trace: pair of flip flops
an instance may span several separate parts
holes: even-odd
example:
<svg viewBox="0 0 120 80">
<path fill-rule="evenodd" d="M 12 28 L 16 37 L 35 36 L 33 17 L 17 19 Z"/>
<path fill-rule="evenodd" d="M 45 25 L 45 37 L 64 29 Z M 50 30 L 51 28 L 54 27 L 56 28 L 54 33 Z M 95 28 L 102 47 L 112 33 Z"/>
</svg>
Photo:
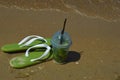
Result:
<svg viewBox="0 0 120 80">
<path fill-rule="evenodd" d="M 0 49 L 3 51 L 9 53 L 13 53 L 23 51 L 25 51 L 25 55 L 20 55 L 22 56 L 15 57 L 10 60 L 10 66 L 14 67 L 15 68 L 22 68 L 33 65 L 39 63 L 41 63 L 45 61 L 51 60 L 53 56 L 52 55 L 51 47 L 49 46 L 51 46 L 50 41 L 52 39 L 48 38 L 46 39 L 40 36 L 34 35 L 30 35 L 32 36 L 28 36 L 26 37 L 18 43 L 13 44 L 9 44 L 5 45 Z"/>
</svg>

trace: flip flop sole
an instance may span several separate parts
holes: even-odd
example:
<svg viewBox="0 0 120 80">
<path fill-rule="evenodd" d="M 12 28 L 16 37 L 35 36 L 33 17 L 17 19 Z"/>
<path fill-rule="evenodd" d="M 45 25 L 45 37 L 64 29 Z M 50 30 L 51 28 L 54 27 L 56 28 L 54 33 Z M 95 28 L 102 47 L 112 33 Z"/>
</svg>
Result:
<svg viewBox="0 0 120 80">
<path fill-rule="evenodd" d="M 49 54 L 40 60 L 35 61 L 31 61 L 31 59 L 34 59 L 39 57 L 42 56 L 43 52 L 44 54 L 45 49 L 43 50 L 37 50 L 39 51 L 30 52 L 29 57 L 24 56 L 26 55 L 20 55 L 22 56 L 15 57 L 10 60 L 10 66 L 14 68 L 23 68 L 34 65 L 40 63 L 53 59 L 51 58 L 53 57 L 51 52 L 49 52 Z"/>
<path fill-rule="evenodd" d="M 42 44 L 43 42 L 39 40 L 37 40 L 35 41 L 28 46 L 20 47 L 20 45 L 16 44 L 18 43 L 4 45 L 1 49 L 3 52 L 12 53 L 17 52 L 21 52 L 26 50 L 30 47 L 37 44 Z M 46 44 L 50 45 L 50 40 L 52 39 L 48 38 L 47 39 L 46 38 L 47 42 Z"/>
</svg>

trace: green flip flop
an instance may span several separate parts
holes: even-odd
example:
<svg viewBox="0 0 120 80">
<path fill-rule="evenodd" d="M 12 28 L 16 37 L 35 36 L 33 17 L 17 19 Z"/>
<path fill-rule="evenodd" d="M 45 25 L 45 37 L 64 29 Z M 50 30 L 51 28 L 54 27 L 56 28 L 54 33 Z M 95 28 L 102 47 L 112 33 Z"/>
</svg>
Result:
<svg viewBox="0 0 120 80">
<path fill-rule="evenodd" d="M 4 52 L 11 53 L 24 51 L 28 49 L 29 47 L 39 44 L 47 43 L 46 44 L 50 45 L 50 38 L 44 39 L 43 37 L 35 35 L 30 35 L 32 36 L 28 36 L 26 37 L 18 43 L 10 44 L 5 45 L 1 47 L 1 50 Z"/>
<path fill-rule="evenodd" d="M 27 49 L 26 53 L 24 54 L 26 55 L 20 55 L 22 56 L 15 57 L 10 60 L 10 66 L 12 66 L 14 68 L 23 68 L 34 65 L 35 64 L 41 63 L 52 59 L 53 56 L 52 55 L 51 47 L 46 44 L 40 44 L 33 46 Z M 45 49 L 40 49 L 42 48 L 47 48 Z M 35 51 L 32 50 L 33 49 L 35 49 Z M 32 51 L 30 52 L 31 49 Z"/>
</svg>

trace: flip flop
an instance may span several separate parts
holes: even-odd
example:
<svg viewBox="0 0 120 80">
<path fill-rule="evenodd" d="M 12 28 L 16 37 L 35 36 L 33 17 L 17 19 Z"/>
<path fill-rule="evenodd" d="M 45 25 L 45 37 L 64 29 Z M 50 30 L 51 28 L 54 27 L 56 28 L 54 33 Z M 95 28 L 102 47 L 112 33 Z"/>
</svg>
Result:
<svg viewBox="0 0 120 80">
<path fill-rule="evenodd" d="M 26 37 L 18 43 L 10 44 L 5 45 L 0 49 L 4 52 L 11 53 L 24 51 L 28 49 L 29 47 L 39 44 L 47 43 L 46 44 L 50 45 L 50 38 L 48 38 L 46 39 L 40 36 L 34 35 L 30 35 L 32 36 L 28 36 Z"/>
<path fill-rule="evenodd" d="M 26 55 L 22 55 L 11 59 L 10 62 L 10 66 L 12 66 L 14 68 L 23 68 L 34 65 L 35 64 L 41 63 L 52 59 L 52 56 L 51 47 L 46 44 L 40 44 L 33 46 L 27 49 L 26 53 L 24 54 Z M 35 49 L 35 51 L 30 52 L 30 50 L 33 50 L 31 49 Z M 45 49 L 40 49 L 42 48 L 47 48 Z"/>
</svg>

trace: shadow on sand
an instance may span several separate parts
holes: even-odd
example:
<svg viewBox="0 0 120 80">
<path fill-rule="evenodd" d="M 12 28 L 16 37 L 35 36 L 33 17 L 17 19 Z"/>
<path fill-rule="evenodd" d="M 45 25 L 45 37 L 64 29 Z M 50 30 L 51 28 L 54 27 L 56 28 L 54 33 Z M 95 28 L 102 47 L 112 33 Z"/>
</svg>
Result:
<svg viewBox="0 0 120 80">
<path fill-rule="evenodd" d="M 69 51 L 67 61 L 66 59 L 66 63 L 75 62 L 79 60 L 80 60 L 81 56 L 81 53 L 83 53 L 83 51 L 79 52 L 73 51 Z"/>
</svg>

